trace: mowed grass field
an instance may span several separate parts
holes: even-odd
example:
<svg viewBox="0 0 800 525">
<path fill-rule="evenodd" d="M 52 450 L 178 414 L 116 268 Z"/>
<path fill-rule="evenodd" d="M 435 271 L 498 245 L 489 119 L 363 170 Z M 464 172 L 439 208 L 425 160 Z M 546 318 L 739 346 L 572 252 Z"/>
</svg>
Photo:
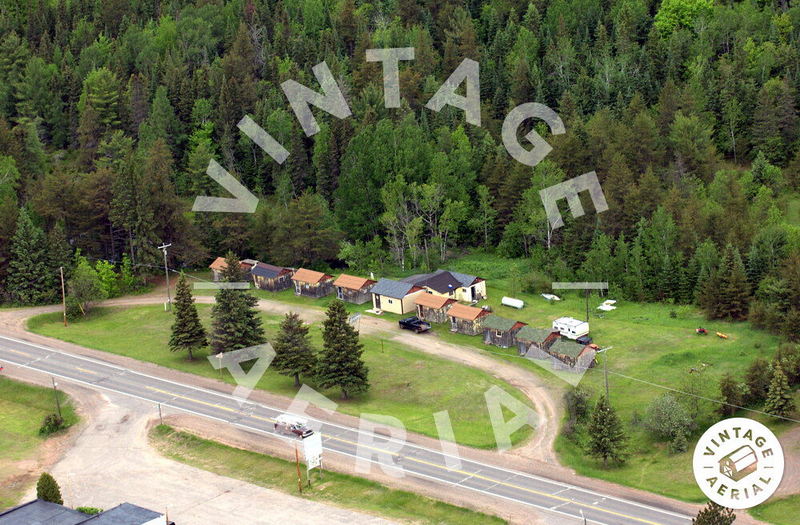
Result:
<svg viewBox="0 0 800 525">
<path fill-rule="evenodd" d="M 650 403 L 670 388 L 683 390 L 691 378 L 690 369 L 703 369 L 701 380 L 697 381 L 698 394 L 712 398 L 718 397 L 718 379 L 727 371 L 740 379 L 755 356 L 771 358 L 781 340 L 777 337 L 753 328 L 747 323 L 708 322 L 694 306 L 632 303 L 619 300 L 616 310 L 604 313 L 595 309 L 606 299 L 620 299 L 612 296 L 600 297 L 594 293 L 589 300 L 591 336 L 602 347 L 613 346 L 607 353 L 611 400 L 626 426 L 631 456 L 624 466 L 604 469 L 600 463 L 588 457 L 580 445 L 560 435 L 556 447 L 562 462 L 583 474 L 693 502 L 703 502 L 704 498 L 693 478 L 691 467 L 691 451 L 701 432 L 720 418 L 711 412 L 717 405 L 705 402 L 699 403 L 703 413 L 698 430 L 690 439 L 689 452 L 675 455 L 668 453 L 667 444 L 655 442 L 638 421 L 644 416 Z M 518 310 L 500 305 L 501 298 L 515 288 L 508 277 L 515 274 L 510 265 L 520 265 L 517 275 L 525 274 L 527 262 L 475 255 L 453 261 L 448 268 L 487 278 L 489 299 L 483 303 L 490 305 L 496 314 L 528 323 L 537 328 L 550 328 L 553 320 L 563 315 L 584 319 L 586 315 L 586 299 L 575 292 L 560 294 L 561 301 L 551 303 L 537 294 L 521 293 L 517 285 L 513 296 L 525 301 L 525 308 Z M 515 356 L 516 349 L 505 350 L 483 345 L 481 338 L 451 334 L 446 326 L 440 325 L 435 328 L 440 336 L 453 343 L 473 346 L 498 357 L 528 368 L 562 388 L 569 386 L 529 360 Z M 603 364 L 600 355 L 599 366 L 586 374 L 580 385 L 593 393 L 592 402 L 604 391 Z M 753 413 L 741 411 L 740 415 L 762 421 L 780 435 L 793 425 Z M 710 334 L 702 337 L 694 332 L 699 325 L 707 328 Z M 717 331 L 727 334 L 728 340 L 713 335 Z"/>
<path fill-rule="evenodd" d="M 517 390 L 481 371 L 424 354 L 392 341 L 382 341 L 375 337 L 361 337 L 365 347 L 364 359 L 369 369 L 370 391 L 348 401 L 340 400 L 340 390 L 318 390 L 339 404 L 338 411 L 357 416 L 363 413 L 393 416 L 402 421 L 408 431 L 438 437 L 433 414 L 445 410 L 449 412 L 456 440 L 460 444 L 481 448 L 493 448 L 496 444 L 483 393 L 493 386 L 498 386 L 524 402 L 526 398 Z M 200 353 L 195 360 L 189 361 L 184 354 L 172 353 L 166 348 L 173 317 L 159 305 L 127 308 L 95 308 L 85 319 L 65 327 L 61 323 L 59 314 L 45 314 L 29 319 L 28 327 L 31 331 L 81 345 L 184 371 L 233 383 L 233 378 L 226 370 L 216 371 L 208 361 L 206 352 Z M 293 379 L 268 370 L 258 384 L 258 388 L 286 396 L 294 396 L 297 390 L 293 385 Z M 261 314 L 269 341 L 277 333 L 282 316 Z M 531 427 L 523 427 L 512 436 L 513 443 L 520 443 L 532 434 Z M 315 347 L 321 349 L 321 325 L 311 325 L 310 333 Z M 205 325 L 210 326 L 210 305 L 198 305 L 198 310 Z M 302 378 L 310 387 L 317 388 L 312 378 Z"/>
<path fill-rule="evenodd" d="M 771 500 L 754 508 L 749 511 L 752 516 L 762 521 L 776 525 L 796 525 L 800 511 L 800 495 L 794 495 L 784 498 Z"/>
<path fill-rule="evenodd" d="M 28 466 L 21 466 L 21 462 L 37 459 L 39 446 L 47 439 L 39 436 L 38 431 L 46 415 L 56 411 L 54 390 L 33 386 L 0 377 L 0 510 L 19 504 L 19 499 L 31 484 L 35 482 L 36 477 L 26 475 Z M 78 419 L 66 395 L 59 391 L 59 399 L 66 424 L 74 424 Z"/>
<path fill-rule="evenodd" d="M 297 477 L 294 463 L 257 453 L 231 447 L 197 437 L 189 433 L 176 431 L 165 424 L 152 428 L 150 435 L 151 442 L 160 453 L 171 459 L 224 476 L 241 480 L 271 489 L 275 489 L 311 500 L 328 503 L 380 515 L 388 518 L 416 524 L 489 525 L 506 523 L 502 519 L 455 506 L 402 490 L 392 489 L 372 481 L 335 472 L 325 471 L 320 481 L 318 471 L 311 471 L 312 485 L 307 487 L 305 470 L 302 466 L 304 484 L 302 496 L 297 493 Z"/>
</svg>

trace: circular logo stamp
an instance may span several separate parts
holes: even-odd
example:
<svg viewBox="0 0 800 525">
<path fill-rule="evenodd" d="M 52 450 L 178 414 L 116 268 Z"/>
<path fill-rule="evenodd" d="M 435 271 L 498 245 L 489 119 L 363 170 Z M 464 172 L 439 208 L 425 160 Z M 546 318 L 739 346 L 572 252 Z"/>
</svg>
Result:
<svg viewBox="0 0 800 525">
<path fill-rule="evenodd" d="M 767 427 L 756 421 L 746 418 L 729 418 L 716 423 L 705 432 L 697 443 L 693 457 L 693 469 L 697 484 L 708 498 L 720 505 L 734 509 L 745 509 L 753 507 L 767 500 L 779 486 L 784 472 L 784 455 L 778 439 Z"/>
</svg>

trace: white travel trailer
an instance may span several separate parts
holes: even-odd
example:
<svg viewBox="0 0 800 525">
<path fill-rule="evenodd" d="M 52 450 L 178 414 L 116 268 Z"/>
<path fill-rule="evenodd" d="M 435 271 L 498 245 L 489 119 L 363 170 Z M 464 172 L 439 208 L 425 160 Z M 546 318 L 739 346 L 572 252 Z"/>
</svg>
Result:
<svg viewBox="0 0 800 525">
<path fill-rule="evenodd" d="M 552 327 L 553 331 L 559 332 L 562 336 L 574 340 L 589 333 L 589 323 L 570 317 L 562 317 L 553 321 Z"/>
</svg>

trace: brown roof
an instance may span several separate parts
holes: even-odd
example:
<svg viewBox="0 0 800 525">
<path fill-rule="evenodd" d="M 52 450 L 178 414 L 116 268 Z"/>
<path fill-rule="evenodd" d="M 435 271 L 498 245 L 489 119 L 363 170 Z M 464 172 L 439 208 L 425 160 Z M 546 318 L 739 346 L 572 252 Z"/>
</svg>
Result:
<svg viewBox="0 0 800 525">
<path fill-rule="evenodd" d="M 224 257 L 217 257 L 211 264 L 209 267 L 210 269 L 218 271 L 223 271 L 227 266 L 226 262 Z"/>
<path fill-rule="evenodd" d="M 302 268 L 299 268 L 292 277 L 292 280 L 304 282 L 312 284 L 316 284 L 321 282 L 325 280 L 332 279 L 332 276 L 319 272 Z"/>
<path fill-rule="evenodd" d="M 437 309 L 442 308 L 447 305 L 455 302 L 455 300 L 442 296 L 432 294 L 428 293 L 424 293 L 418 295 L 415 300 L 415 304 L 428 307 Z"/>
<path fill-rule="evenodd" d="M 355 290 L 360 290 L 368 286 L 374 285 L 376 281 L 365 278 L 343 274 L 342 274 L 333 282 L 334 286 Z"/>
<path fill-rule="evenodd" d="M 489 313 L 486 310 L 457 303 L 452 306 L 448 312 L 448 315 L 454 317 L 471 321 L 473 321 Z"/>
</svg>

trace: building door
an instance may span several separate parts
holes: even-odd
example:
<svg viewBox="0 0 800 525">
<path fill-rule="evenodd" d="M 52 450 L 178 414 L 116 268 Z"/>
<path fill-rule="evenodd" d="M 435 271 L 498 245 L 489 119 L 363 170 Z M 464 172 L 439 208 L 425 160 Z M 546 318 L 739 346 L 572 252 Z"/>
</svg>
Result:
<svg viewBox="0 0 800 525">
<path fill-rule="evenodd" d="M 381 308 L 381 296 L 379 295 L 373 295 L 374 299 L 374 308 L 380 310 Z"/>
<path fill-rule="evenodd" d="M 458 327 L 457 322 L 455 317 L 450 317 L 451 325 L 451 330 L 453 331 L 457 331 Z"/>
<path fill-rule="evenodd" d="M 343 289 L 342 287 L 337 287 L 337 298 L 341 300 L 345 299 L 344 298 L 344 294 Z"/>
<path fill-rule="evenodd" d="M 470 299 L 471 301 L 475 301 L 477 300 L 476 295 L 476 291 L 474 286 L 473 286 L 471 287 L 470 288 Z"/>
</svg>

